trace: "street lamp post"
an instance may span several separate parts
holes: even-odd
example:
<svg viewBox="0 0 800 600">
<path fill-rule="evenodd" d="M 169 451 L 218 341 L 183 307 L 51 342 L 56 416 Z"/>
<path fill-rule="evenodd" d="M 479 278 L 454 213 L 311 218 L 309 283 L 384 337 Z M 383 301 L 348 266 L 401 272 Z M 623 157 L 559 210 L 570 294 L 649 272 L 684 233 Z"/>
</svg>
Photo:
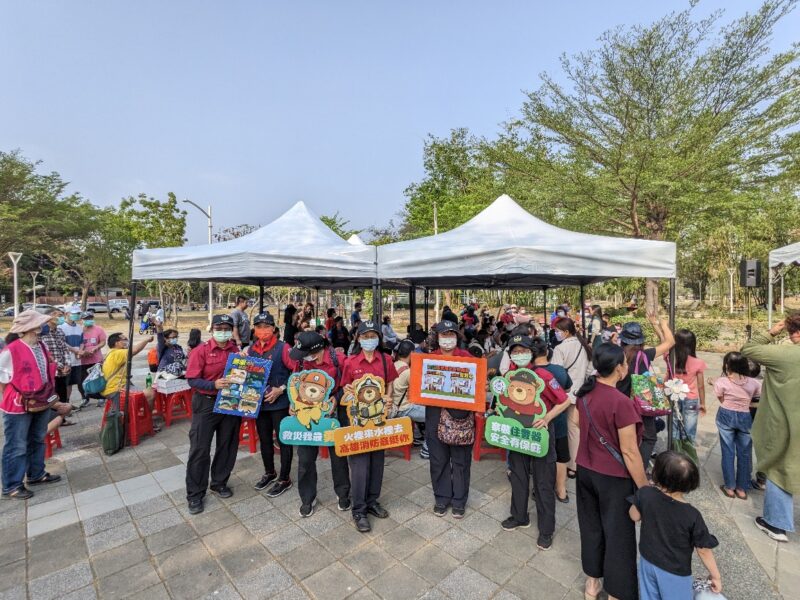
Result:
<svg viewBox="0 0 800 600">
<path fill-rule="evenodd" d="M 208 223 L 208 245 L 212 244 L 212 232 L 213 228 L 212 221 L 212 210 L 211 205 L 208 204 L 207 211 L 194 202 L 189 200 L 182 201 L 191 205 L 198 209 L 202 214 L 206 216 Z M 213 283 L 209 281 L 208 286 L 208 317 L 209 331 L 211 327 L 213 316 Z"/>
<path fill-rule="evenodd" d="M 33 285 L 32 293 L 33 299 L 33 307 L 35 310 L 36 306 L 36 302 L 37 298 L 36 291 L 36 280 L 40 272 L 36 271 L 31 271 L 33 272 L 29 272 L 32 277 Z"/>
<path fill-rule="evenodd" d="M 15 319 L 19 313 L 18 290 L 18 263 L 22 256 L 22 253 L 14 252 L 9 252 L 8 254 L 13 264 L 13 273 L 14 313 Z"/>
</svg>

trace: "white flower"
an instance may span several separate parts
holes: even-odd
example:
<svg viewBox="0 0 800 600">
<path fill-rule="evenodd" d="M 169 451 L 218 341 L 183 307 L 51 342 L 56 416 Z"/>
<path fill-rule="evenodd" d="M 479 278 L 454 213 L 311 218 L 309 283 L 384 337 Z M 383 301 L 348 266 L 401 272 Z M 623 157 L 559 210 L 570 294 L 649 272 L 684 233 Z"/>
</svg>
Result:
<svg viewBox="0 0 800 600">
<path fill-rule="evenodd" d="M 687 396 L 690 390 L 688 385 L 680 379 L 676 378 L 675 379 L 671 379 L 665 382 L 664 387 L 666 395 L 670 396 L 672 400 L 684 400 Z"/>
</svg>

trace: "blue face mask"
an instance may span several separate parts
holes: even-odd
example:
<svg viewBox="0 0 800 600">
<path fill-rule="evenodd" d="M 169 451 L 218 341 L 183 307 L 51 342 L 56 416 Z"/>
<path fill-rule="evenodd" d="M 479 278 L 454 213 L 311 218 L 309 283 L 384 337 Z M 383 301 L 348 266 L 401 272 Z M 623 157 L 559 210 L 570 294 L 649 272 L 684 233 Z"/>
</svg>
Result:
<svg viewBox="0 0 800 600">
<path fill-rule="evenodd" d="M 63 316 L 57 318 L 57 325 L 62 325 L 65 323 L 65 319 Z"/>
<path fill-rule="evenodd" d="M 178 338 L 170 338 L 168 341 L 170 345 L 178 345 Z"/>
<path fill-rule="evenodd" d="M 94 321 L 93 319 L 89 319 L 83 321 L 85 327 L 90 327 L 94 325 Z"/>
<path fill-rule="evenodd" d="M 363 339 L 359 342 L 362 349 L 366 351 L 371 352 L 376 350 L 379 344 L 379 338 L 370 338 L 368 339 Z"/>
<path fill-rule="evenodd" d="M 50 331 L 49 324 L 44 324 L 41 329 L 41 335 L 47 335 L 49 332 Z"/>
</svg>

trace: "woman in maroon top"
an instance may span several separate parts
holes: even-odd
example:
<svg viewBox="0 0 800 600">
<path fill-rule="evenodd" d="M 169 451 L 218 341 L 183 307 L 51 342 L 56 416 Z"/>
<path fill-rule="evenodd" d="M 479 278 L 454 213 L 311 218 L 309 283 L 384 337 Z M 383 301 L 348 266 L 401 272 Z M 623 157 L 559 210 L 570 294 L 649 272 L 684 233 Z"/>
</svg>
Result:
<svg viewBox="0 0 800 600">
<path fill-rule="evenodd" d="M 587 576 L 585 595 L 586 599 L 594 599 L 604 586 L 611 599 L 634 600 L 638 599 L 636 537 L 634 524 L 628 516 L 629 502 L 625 499 L 637 489 L 648 484 L 638 447 L 642 432 L 641 418 L 633 401 L 616 389 L 617 383 L 629 373 L 624 350 L 616 345 L 603 343 L 594 352 L 593 361 L 597 374 L 588 378 L 577 394 L 576 404 L 580 429 L 580 441 L 577 459 L 577 509 L 581 541 L 581 557 L 583 569 Z"/>
</svg>

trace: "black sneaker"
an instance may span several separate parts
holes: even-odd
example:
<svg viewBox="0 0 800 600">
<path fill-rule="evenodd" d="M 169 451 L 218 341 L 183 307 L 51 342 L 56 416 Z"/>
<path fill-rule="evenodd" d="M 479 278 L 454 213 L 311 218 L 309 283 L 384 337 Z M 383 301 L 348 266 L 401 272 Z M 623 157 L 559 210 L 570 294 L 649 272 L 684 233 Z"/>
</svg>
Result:
<svg viewBox="0 0 800 600">
<path fill-rule="evenodd" d="M 464 518 L 465 512 L 465 508 L 459 508 L 453 507 L 452 510 L 452 516 L 456 519 L 460 519 Z"/>
<path fill-rule="evenodd" d="M 197 499 L 193 500 L 188 500 L 188 511 L 191 515 L 202 513 L 204 510 L 204 506 L 203 499 Z"/>
<path fill-rule="evenodd" d="M 447 505 L 437 504 L 434 507 L 433 511 L 434 515 L 440 517 L 444 516 L 447 512 Z"/>
<path fill-rule="evenodd" d="M 275 498 L 281 495 L 286 491 L 291 488 L 293 484 L 291 480 L 285 481 L 276 481 L 272 486 L 266 493 L 267 497 Z"/>
<path fill-rule="evenodd" d="M 339 498 L 337 507 L 339 511 L 345 511 L 350 510 L 352 505 L 351 501 L 349 497 Z"/>
<path fill-rule="evenodd" d="M 516 520 L 512 517 L 509 517 L 501 523 L 502 529 L 509 531 L 519 528 L 529 528 L 531 524 L 529 519 L 527 522 L 521 523 Z"/>
<path fill-rule="evenodd" d="M 389 512 L 378 503 L 377 502 L 373 505 L 368 507 L 367 510 L 368 513 L 380 519 L 384 519 L 389 517 Z"/>
<path fill-rule="evenodd" d="M 551 548 L 553 539 L 553 535 L 539 534 L 537 541 L 537 547 L 542 550 L 547 550 Z"/>
<path fill-rule="evenodd" d="M 789 542 L 785 530 L 783 530 L 770 525 L 760 516 L 755 519 L 755 525 L 772 539 L 781 542 Z"/>
<path fill-rule="evenodd" d="M 43 476 L 36 480 L 28 480 L 27 483 L 29 485 L 36 485 L 54 483 L 59 481 L 63 478 L 58 474 L 54 475 L 46 472 Z"/>
<path fill-rule="evenodd" d="M 765 491 L 766 489 L 766 484 L 756 479 L 752 479 L 751 482 L 751 486 L 754 490 Z"/>
<path fill-rule="evenodd" d="M 315 510 L 315 506 L 317 502 L 316 497 L 311 503 L 307 504 L 302 504 L 299 511 L 300 517 L 307 518 L 313 515 Z"/>
<path fill-rule="evenodd" d="M 222 485 L 218 486 L 210 486 L 211 491 L 221 498 L 229 498 L 233 496 L 233 491 L 226 485 Z"/>
<path fill-rule="evenodd" d="M 34 492 L 28 489 L 23 485 L 14 490 L 7 492 L 3 492 L 2 495 L 3 498 L 26 500 L 34 496 Z"/>
<path fill-rule="evenodd" d="M 354 524 L 357 530 L 361 533 L 366 533 L 371 531 L 371 526 L 369 521 L 366 515 L 353 515 Z"/>
<path fill-rule="evenodd" d="M 430 456 L 428 448 L 426 443 L 423 443 L 423 445 L 420 451 L 419 457 L 424 460 L 429 460 Z"/>
<path fill-rule="evenodd" d="M 254 490 L 261 491 L 267 488 L 271 483 L 277 479 L 277 474 L 273 472 L 274 473 L 268 474 L 264 474 L 260 480 L 254 485 Z"/>
</svg>

